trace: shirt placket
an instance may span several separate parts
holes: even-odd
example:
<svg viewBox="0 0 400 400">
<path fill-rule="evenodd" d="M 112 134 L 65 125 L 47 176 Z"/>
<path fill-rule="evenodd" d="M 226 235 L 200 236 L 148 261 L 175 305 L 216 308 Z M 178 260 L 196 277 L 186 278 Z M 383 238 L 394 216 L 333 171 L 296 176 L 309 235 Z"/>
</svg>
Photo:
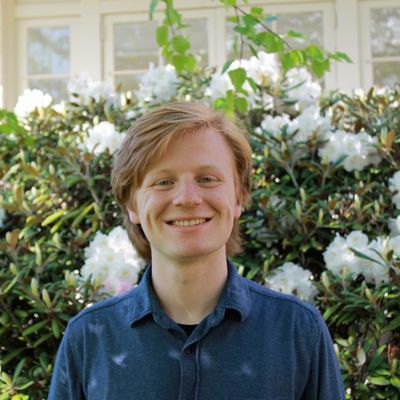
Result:
<svg viewBox="0 0 400 400">
<path fill-rule="evenodd" d="M 200 341 L 194 342 L 196 343 L 187 342 L 184 346 L 181 352 L 180 361 L 180 372 L 181 376 L 180 381 L 179 400 L 197 400 L 197 388 L 199 376 L 198 354 L 200 345 Z"/>
</svg>

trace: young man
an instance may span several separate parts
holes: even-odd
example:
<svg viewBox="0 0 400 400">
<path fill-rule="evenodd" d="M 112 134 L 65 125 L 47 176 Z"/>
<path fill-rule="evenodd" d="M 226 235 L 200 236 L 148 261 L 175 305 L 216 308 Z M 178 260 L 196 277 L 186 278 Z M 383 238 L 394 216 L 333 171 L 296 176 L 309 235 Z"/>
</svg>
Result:
<svg viewBox="0 0 400 400">
<path fill-rule="evenodd" d="M 240 250 L 238 222 L 242 207 L 248 203 L 250 187 L 251 151 L 245 133 L 221 114 L 201 105 L 190 103 L 176 103 L 161 107 L 140 118 L 130 130 L 116 158 L 112 178 L 114 193 L 123 210 L 128 233 L 137 250 L 149 263 L 140 284 L 126 294 L 104 301 L 84 310 L 70 321 L 58 353 L 49 398 L 56 400 L 72 399 L 109 400 L 117 399 L 164 400 L 266 399 L 273 400 L 343 400 L 344 393 L 337 361 L 326 325 L 317 310 L 293 297 L 277 293 L 239 276 L 227 258 Z"/>
</svg>

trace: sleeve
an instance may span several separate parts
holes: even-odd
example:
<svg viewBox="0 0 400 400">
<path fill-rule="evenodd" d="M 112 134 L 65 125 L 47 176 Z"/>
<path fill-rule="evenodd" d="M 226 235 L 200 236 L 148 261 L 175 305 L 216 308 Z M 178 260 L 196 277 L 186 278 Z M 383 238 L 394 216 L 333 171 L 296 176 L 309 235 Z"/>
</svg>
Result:
<svg viewBox="0 0 400 400">
<path fill-rule="evenodd" d="M 70 330 L 70 326 L 68 326 L 65 333 L 58 350 L 55 364 L 52 376 L 48 400 L 86 400 L 82 387 L 82 374 L 81 367 L 82 363 L 79 363 L 76 357 L 76 353 L 74 348 Z"/>
<path fill-rule="evenodd" d="M 306 388 L 301 398 L 303 400 L 345 400 L 345 395 L 343 383 L 338 362 L 331 337 L 325 322 L 318 312 L 317 322 L 317 326 L 313 351 L 311 355 L 311 362 L 308 383 Z"/>
</svg>

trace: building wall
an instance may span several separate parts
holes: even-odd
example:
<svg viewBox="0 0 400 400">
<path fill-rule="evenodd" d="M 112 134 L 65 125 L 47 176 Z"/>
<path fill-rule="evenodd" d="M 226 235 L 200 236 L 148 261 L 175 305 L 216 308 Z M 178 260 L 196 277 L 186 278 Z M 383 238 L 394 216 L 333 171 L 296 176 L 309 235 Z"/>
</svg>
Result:
<svg viewBox="0 0 400 400">
<path fill-rule="evenodd" d="M 3 93 L 0 92 L 0 106 L 13 107 L 18 96 L 25 88 L 43 85 L 60 94 L 68 79 L 75 78 L 84 73 L 96 79 L 105 80 L 111 84 L 121 82 L 127 86 L 134 85 L 137 78 L 147 67 L 146 61 L 160 62 L 155 46 L 154 33 L 148 20 L 148 7 L 151 1 L 119 0 L 0 0 L 0 83 L 3 87 Z M 390 72 L 397 66 L 400 71 L 400 32 L 393 27 L 394 39 L 385 39 L 394 42 L 387 56 L 378 52 L 378 59 L 372 53 L 371 16 L 376 14 L 376 9 L 384 8 L 394 14 L 394 21 L 389 20 L 392 16 L 379 16 L 392 24 L 400 20 L 400 0 L 248 0 L 249 7 L 255 5 L 263 7 L 266 13 L 280 16 L 273 26 L 276 30 L 283 21 L 296 22 L 296 15 L 304 19 L 308 29 L 313 30 L 313 17 L 318 28 L 316 37 L 326 49 L 346 52 L 353 60 L 352 64 L 336 63 L 325 79 L 325 87 L 330 88 L 339 88 L 347 90 L 362 87 L 366 88 L 373 84 L 375 77 L 382 79 L 377 62 L 382 62 L 383 70 L 396 77 L 396 72 Z M 182 13 L 185 18 L 197 23 L 192 33 L 199 49 L 207 54 L 209 64 L 222 66 L 227 56 L 226 42 L 229 38 L 225 22 L 229 12 L 216 0 L 175 0 L 174 4 Z M 159 10 L 155 15 L 156 22 L 163 17 Z"/>
</svg>

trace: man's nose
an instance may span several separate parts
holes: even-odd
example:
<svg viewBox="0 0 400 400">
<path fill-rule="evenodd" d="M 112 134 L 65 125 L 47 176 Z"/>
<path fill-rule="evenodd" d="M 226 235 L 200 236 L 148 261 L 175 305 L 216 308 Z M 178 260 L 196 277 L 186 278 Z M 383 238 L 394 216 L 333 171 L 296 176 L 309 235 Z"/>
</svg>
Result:
<svg viewBox="0 0 400 400">
<path fill-rule="evenodd" d="M 176 193 L 173 200 L 173 205 L 178 206 L 184 206 L 188 207 L 200 204 L 202 203 L 202 197 L 198 187 L 195 182 L 183 182 L 178 185 Z"/>
</svg>

